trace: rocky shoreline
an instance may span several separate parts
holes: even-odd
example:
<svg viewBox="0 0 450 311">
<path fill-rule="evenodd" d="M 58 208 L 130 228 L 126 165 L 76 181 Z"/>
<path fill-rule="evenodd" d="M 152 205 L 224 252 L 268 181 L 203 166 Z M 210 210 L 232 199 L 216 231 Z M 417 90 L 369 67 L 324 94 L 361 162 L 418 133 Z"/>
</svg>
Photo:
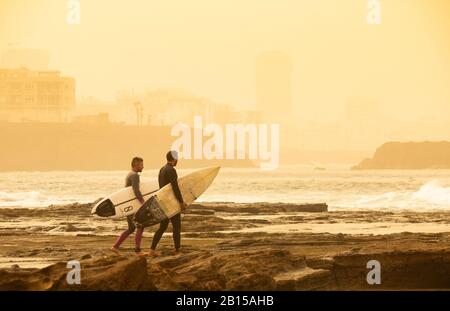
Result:
<svg viewBox="0 0 450 311">
<path fill-rule="evenodd" d="M 79 204 L 38 209 L 0 209 L 0 233 L 2 237 L 0 244 L 0 290 L 265 290 L 387 290 L 428 289 L 450 290 L 450 231 L 444 231 L 450 223 L 450 211 L 431 211 L 420 213 L 409 211 L 394 212 L 382 211 L 328 211 L 326 204 L 309 204 L 305 205 L 260 203 L 240 204 L 223 202 L 195 204 L 183 218 L 182 253 L 174 256 L 171 235 L 166 233 L 160 244 L 161 257 L 152 258 L 138 258 L 134 255 L 132 237 L 124 244 L 123 257 L 116 256 L 108 250 L 118 233 L 125 227 L 124 220 L 104 221 L 88 218 L 91 204 Z M 373 227 L 388 231 L 401 225 L 410 228 L 422 224 L 437 228 L 443 228 L 444 232 L 403 232 L 374 234 Z M 68 271 L 67 262 L 71 260 L 79 260 L 81 265 L 81 285 L 69 285 L 66 280 Z M 369 260 L 378 260 L 381 266 L 381 285 L 369 285 L 366 280 Z M 367 231 L 329 233 L 330 228 L 347 229 L 355 225 L 366 227 Z M 144 232 L 143 248 L 148 249 L 155 227 Z M 272 227 L 278 230 L 267 230 Z"/>
</svg>

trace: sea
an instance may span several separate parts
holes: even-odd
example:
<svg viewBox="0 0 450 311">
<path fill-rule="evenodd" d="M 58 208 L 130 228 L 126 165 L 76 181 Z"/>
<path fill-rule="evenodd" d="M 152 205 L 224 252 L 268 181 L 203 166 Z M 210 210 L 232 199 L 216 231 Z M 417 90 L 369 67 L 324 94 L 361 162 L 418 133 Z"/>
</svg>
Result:
<svg viewBox="0 0 450 311">
<path fill-rule="evenodd" d="M 197 201 L 204 202 L 226 202 L 247 203 L 251 202 L 316 203 L 327 203 L 330 210 L 356 209 L 409 210 L 421 211 L 440 210 L 450 210 L 450 170 L 383 170 L 351 171 L 350 165 L 328 164 L 320 168 L 310 165 L 302 165 L 280 166 L 277 170 L 267 171 L 256 168 L 222 168 L 212 185 Z M 36 208 L 73 203 L 90 203 L 122 188 L 127 171 L 68 171 L 36 172 L 17 171 L 13 172 L 0 172 L 0 208 Z M 141 174 L 141 182 L 156 180 L 158 169 L 145 169 Z M 179 177 L 188 173 L 192 170 L 178 169 Z"/>
</svg>

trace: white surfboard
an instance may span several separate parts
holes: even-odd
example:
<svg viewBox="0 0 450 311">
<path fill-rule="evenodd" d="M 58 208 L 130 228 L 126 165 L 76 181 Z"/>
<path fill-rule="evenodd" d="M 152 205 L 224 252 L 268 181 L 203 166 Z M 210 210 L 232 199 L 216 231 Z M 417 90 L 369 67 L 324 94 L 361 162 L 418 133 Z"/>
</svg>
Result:
<svg viewBox="0 0 450 311">
<path fill-rule="evenodd" d="M 142 205 L 136 197 L 133 190 L 131 186 L 130 186 L 113 193 L 96 204 L 92 209 L 91 213 L 97 215 L 101 217 L 106 217 L 119 218 L 128 216 L 133 214 L 137 212 Z M 159 185 L 157 181 L 150 182 L 140 182 L 140 190 L 144 198 L 144 200 L 148 200 L 151 196 L 159 190 Z"/>
<path fill-rule="evenodd" d="M 212 183 L 221 168 L 218 166 L 198 170 L 178 179 L 178 183 L 184 202 L 188 205 L 192 203 L 205 192 Z M 171 184 L 169 184 L 156 192 L 152 197 L 156 204 L 157 203 L 168 219 L 181 211 L 180 205 L 174 194 Z"/>
<path fill-rule="evenodd" d="M 142 206 L 134 194 L 132 187 L 127 187 L 110 195 L 96 204 L 92 209 L 91 213 L 100 217 L 119 218 L 135 214 Z M 190 204 L 196 200 L 211 184 L 219 172 L 220 166 L 197 170 L 178 179 L 178 184 L 185 203 Z M 152 204 L 153 208 L 157 204 L 160 208 L 161 216 L 170 217 L 176 214 L 180 211 L 180 207 L 170 184 L 160 189 L 158 184 L 155 180 L 154 182 L 140 183 L 140 190 L 147 204 Z"/>
</svg>

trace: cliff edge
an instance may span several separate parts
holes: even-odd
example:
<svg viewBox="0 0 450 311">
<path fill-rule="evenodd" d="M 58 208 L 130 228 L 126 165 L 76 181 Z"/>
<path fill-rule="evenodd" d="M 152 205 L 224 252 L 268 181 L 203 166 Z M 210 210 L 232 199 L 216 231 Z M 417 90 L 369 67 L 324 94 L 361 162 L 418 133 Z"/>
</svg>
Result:
<svg viewBox="0 0 450 311">
<path fill-rule="evenodd" d="M 439 142 L 425 142 L 409 142 L 405 143 L 399 142 L 387 142 L 377 149 L 372 159 L 365 159 L 357 165 L 352 167 L 353 170 L 374 169 L 450 169 L 450 142 L 445 141 Z"/>
</svg>

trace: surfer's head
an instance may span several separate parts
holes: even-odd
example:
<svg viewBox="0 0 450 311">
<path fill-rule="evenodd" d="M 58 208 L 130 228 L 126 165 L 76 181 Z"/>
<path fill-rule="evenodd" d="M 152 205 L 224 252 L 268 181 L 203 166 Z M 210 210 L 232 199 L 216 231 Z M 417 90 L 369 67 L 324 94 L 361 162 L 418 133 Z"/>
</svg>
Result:
<svg viewBox="0 0 450 311">
<path fill-rule="evenodd" d="M 178 152 L 174 150 L 170 150 L 166 155 L 167 162 L 174 166 L 176 166 L 178 161 Z"/>
<path fill-rule="evenodd" d="M 141 173 L 144 167 L 143 160 L 143 159 L 139 157 L 134 157 L 131 162 L 132 170 L 139 173 L 140 171 Z"/>
</svg>

